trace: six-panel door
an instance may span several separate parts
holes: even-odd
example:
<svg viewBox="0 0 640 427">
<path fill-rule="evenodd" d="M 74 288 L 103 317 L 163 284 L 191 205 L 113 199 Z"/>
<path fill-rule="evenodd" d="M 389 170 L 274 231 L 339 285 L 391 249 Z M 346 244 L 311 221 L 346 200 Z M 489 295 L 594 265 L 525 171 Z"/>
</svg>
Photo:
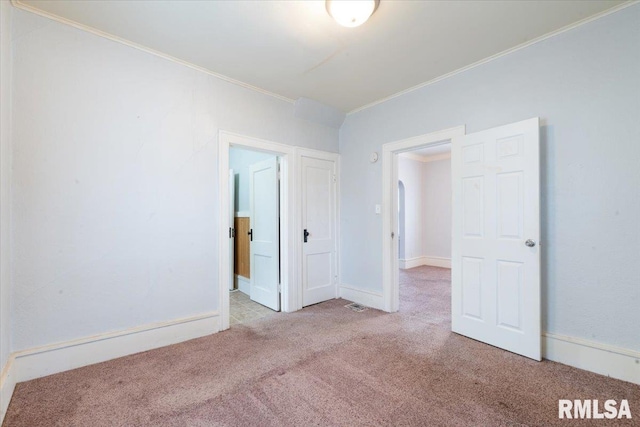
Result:
<svg viewBox="0 0 640 427">
<path fill-rule="evenodd" d="M 541 358 L 540 333 L 539 160 L 539 124 L 536 118 L 479 132 L 454 139 L 452 146 L 453 212 L 452 270 L 452 331 L 537 360 Z"/>
</svg>

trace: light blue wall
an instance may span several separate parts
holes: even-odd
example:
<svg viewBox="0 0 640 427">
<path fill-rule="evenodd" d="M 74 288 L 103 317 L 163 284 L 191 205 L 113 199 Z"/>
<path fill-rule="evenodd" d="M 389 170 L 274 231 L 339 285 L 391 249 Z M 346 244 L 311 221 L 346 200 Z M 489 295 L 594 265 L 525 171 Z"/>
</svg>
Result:
<svg viewBox="0 0 640 427">
<path fill-rule="evenodd" d="M 236 212 L 248 212 L 250 207 L 249 204 L 249 166 L 255 163 L 275 156 L 274 155 L 257 151 L 248 150 L 236 147 L 231 147 L 229 154 L 229 163 L 230 169 L 233 169 L 235 178 L 235 199 L 234 204 Z"/>
<path fill-rule="evenodd" d="M 12 305 L 12 345 L 14 351 L 218 311 L 218 242 L 219 236 L 218 133 L 222 130 L 285 144 L 336 152 L 338 147 L 338 130 L 294 117 L 294 104 L 223 81 L 210 75 L 81 30 L 22 10 L 13 10 L 12 188 L 13 276 Z"/>
<path fill-rule="evenodd" d="M 374 214 L 374 205 L 382 201 L 381 162 L 368 163 L 368 153 L 381 150 L 381 144 L 464 124 L 473 132 L 537 116 L 541 117 L 542 232 L 543 328 L 547 331 L 640 351 L 640 260 L 640 6 L 635 5 L 457 75 L 348 116 L 340 132 L 341 174 L 341 277 L 343 284 L 374 291 L 382 290 L 382 217 Z"/>
<path fill-rule="evenodd" d="M 0 1 L 0 371 L 2 371 L 9 359 L 11 344 L 11 320 L 10 316 L 11 306 L 10 302 L 11 286 L 11 235 L 10 231 L 11 223 L 10 219 L 11 185 L 11 112 L 11 73 L 11 22 L 12 8 L 9 2 Z M 4 402 L 0 402 L 0 414 L 4 409 Z"/>
</svg>

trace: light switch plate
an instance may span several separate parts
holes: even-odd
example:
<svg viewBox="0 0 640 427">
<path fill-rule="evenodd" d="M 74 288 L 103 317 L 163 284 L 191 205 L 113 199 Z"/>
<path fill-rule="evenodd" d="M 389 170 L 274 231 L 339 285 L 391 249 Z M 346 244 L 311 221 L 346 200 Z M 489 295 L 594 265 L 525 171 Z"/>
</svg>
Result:
<svg viewBox="0 0 640 427">
<path fill-rule="evenodd" d="M 376 214 L 380 214 L 381 212 L 381 206 L 380 204 L 376 204 L 375 207 L 375 212 Z"/>
</svg>

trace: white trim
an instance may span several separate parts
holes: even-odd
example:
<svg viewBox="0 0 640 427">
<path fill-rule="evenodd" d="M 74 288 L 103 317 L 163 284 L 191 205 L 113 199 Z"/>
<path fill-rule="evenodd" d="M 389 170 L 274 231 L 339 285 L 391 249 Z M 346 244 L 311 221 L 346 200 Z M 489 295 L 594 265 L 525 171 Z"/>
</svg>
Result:
<svg viewBox="0 0 640 427">
<path fill-rule="evenodd" d="M 235 275 L 236 277 L 238 288 L 236 289 L 241 292 L 248 296 L 250 296 L 250 279 L 240 275 Z"/>
<path fill-rule="evenodd" d="M 14 7 L 36 14 L 55 21 L 90 33 L 147 53 L 154 55 L 173 62 L 210 75 L 226 82 L 269 96 L 294 104 L 295 100 L 244 82 L 240 81 L 178 58 L 108 33 L 80 23 L 73 21 L 23 3 L 19 0 L 10 0 Z"/>
<path fill-rule="evenodd" d="M 368 290 L 360 289 L 347 285 L 341 284 L 339 288 L 339 294 L 340 298 L 367 306 L 375 309 L 384 310 L 384 305 L 383 294 L 378 292 L 373 292 Z"/>
<path fill-rule="evenodd" d="M 398 263 L 399 269 L 406 270 L 404 269 L 409 269 L 424 265 L 423 260 L 424 262 L 423 257 L 413 257 L 415 258 L 403 259 L 398 259 Z"/>
<path fill-rule="evenodd" d="M 426 156 L 419 155 L 414 152 L 404 152 L 399 154 L 400 157 L 406 158 L 412 160 L 418 161 L 423 163 L 427 163 L 442 160 L 451 159 L 451 152 L 434 155 Z"/>
<path fill-rule="evenodd" d="M 465 134 L 465 125 L 447 129 L 398 141 L 384 144 L 382 148 L 382 184 L 383 188 L 382 211 L 382 241 L 383 247 L 382 270 L 383 289 L 384 311 L 393 312 L 398 310 L 399 302 L 398 243 L 397 239 L 391 237 L 392 230 L 398 236 L 398 212 L 396 203 L 398 195 L 398 179 L 397 162 L 399 153 L 414 150 L 421 147 L 436 146 L 448 143 L 454 138 Z"/>
<path fill-rule="evenodd" d="M 0 376 L 0 424 L 2 424 L 17 383 L 133 354 L 209 335 L 218 332 L 220 320 L 217 312 L 210 312 L 205 314 L 166 322 L 160 322 L 127 329 L 39 347 L 12 353 L 5 365 Z"/>
<path fill-rule="evenodd" d="M 622 10 L 639 2 L 638 0 L 623 3 L 601 12 L 536 38 L 483 59 L 471 64 L 409 88 L 354 109 L 348 112 L 347 116 L 369 108 L 433 84 L 500 58 L 555 36 Z"/>
<path fill-rule="evenodd" d="M 14 353 L 14 370 L 16 382 L 21 382 L 121 357 L 128 355 L 161 347 L 212 334 L 219 331 L 219 317 L 217 312 L 210 312 L 201 315 L 164 322 L 153 323 L 116 332 L 106 333 L 25 350 Z"/>
<path fill-rule="evenodd" d="M 0 425 L 2 425 L 8 407 L 10 402 L 17 382 L 15 376 L 14 361 L 15 359 L 13 355 L 10 355 L 2 371 L 0 378 Z"/>
<path fill-rule="evenodd" d="M 423 259 L 423 265 L 444 268 L 451 268 L 451 258 L 444 257 L 430 256 L 424 256 Z"/>
<path fill-rule="evenodd" d="M 235 213 L 235 217 L 237 218 L 241 217 L 240 218 L 250 217 L 250 212 L 248 211 L 238 211 L 236 212 Z"/>
<path fill-rule="evenodd" d="M 400 269 L 409 269 L 414 268 L 420 266 L 431 266 L 445 268 L 451 268 L 451 258 L 432 256 L 423 256 L 407 259 L 399 259 L 398 264 Z"/>
<path fill-rule="evenodd" d="M 640 352 L 621 348 L 572 337 L 564 336 L 547 332 L 542 334 L 543 350 L 543 358 L 560 363 L 640 385 Z"/>
<path fill-rule="evenodd" d="M 230 202 L 228 191 L 229 148 L 234 145 L 259 151 L 272 153 L 281 157 L 280 204 L 281 226 L 281 285 L 282 289 L 281 300 L 281 309 L 285 312 L 292 312 L 301 308 L 298 301 L 300 282 L 292 279 L 296 277 L 297 255 L 295 249 L 295 221 L 295 192 L 296 160 L 294 155 L 295 147 L 288 145 L 246 136 L 220 130 L 218 139 L 219 205 L 219 284 L 228 283 L 231 272 L 229 265 L 229 252 L 227 238 L 230 225 L 227 213 Z M 226 286 L 218 286 L 219 290 L 220 330 L 225 330 L 229 328 L 229 293 Z"/>
</svg>

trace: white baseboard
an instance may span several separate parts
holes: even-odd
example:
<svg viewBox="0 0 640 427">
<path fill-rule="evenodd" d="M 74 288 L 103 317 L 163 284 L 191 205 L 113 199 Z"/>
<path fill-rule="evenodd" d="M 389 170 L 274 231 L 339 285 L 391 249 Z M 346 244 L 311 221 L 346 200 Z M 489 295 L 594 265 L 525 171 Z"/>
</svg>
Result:
<svg viewBox="0 0 640 427">
<path fill-rule="evenodd" d="M 153 349 L 216 333 L 220 330 L 220 321 L 218 312 L 211 312 L 206 314 L 172 321 L 146 325 L 112 333 L 103 334 L 76 340 L 21 351 L 13 354 L 14 358 L 13 370 L 15 382 L 25 381 L 101 362 L 128 355 Z"/>
<path fill-rule="evenodd" d="M 399 268 L 405 270 L 403 269 L 408 269 L 417 267 L 423 265 L 422 262 L 422 257 L 414 257 L 416 258 L 404 259 L 399 259 L 398 262 Z"/>
<path fill-rule="evenodd" d="M 14 367 L 15 367 L 13 354 L 11 355 L 2 370 L 2 373 L 0 377 L 0 425 L 2 424 L 16 384 Z"/>
<path fill-rule="evenodd" d="M 339 289 L 339 296 L 344 299 L 364 305 L 373 308 L 383 310 L 384 302 L 382 293 L 379 293 L 356 288 L 342 284 Z"/>
<path fill-rule="evenodd" d="M 640 384 L 640 352 L 593 342 L 577 338 L 553 334 L 547 332 L 542 335 L 543 351 L 543 357 L 549 360 L 633 383 Z"/>
<path fill-rule="evenodd" d="M 424 265 L 431 266 L 446 268 L 451 268 L 451 260 L 450 258 L 431 256 L 424 256 L 407 259 L 399 259 L 399 269 L 408 269 Z"/>
<path fill-rule="evenodd" d="M 444 268 L 451 268 L 451 258 L 440 257 L 432 256 L 427 256 L 423 257 L 424 263 L 423 265 L 439 267 Z"/>
<path fill-rule="evenodd" d="M 238 275 L 236 275 L 237 282 L 239 291 L 242 292 L 247 295 L 250 295 L 250 279 L 248 279 L 242 276 Z"/>
</svg>

